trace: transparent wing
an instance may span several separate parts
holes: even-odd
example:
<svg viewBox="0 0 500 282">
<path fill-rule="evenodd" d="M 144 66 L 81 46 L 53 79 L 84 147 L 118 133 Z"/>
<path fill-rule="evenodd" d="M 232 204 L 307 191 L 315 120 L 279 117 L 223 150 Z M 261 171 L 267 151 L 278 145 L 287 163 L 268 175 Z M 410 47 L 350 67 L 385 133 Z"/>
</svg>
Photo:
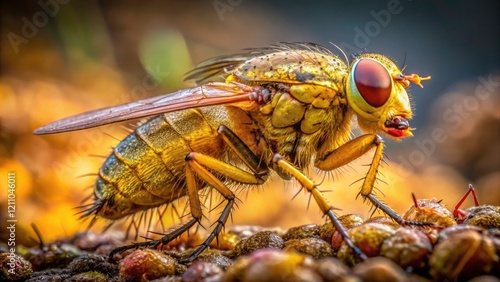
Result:
<svg viewBox="0 0 500 282">
<path fill-rule="evenodd" d="M 200 86 L 181 90 L 167 94 L 111 107 L 96 110 L 69 117 L 50 123 L 35 130 L 33 134 L 50 134 L 85 129 L 126 120 L 141 118 L 158 114 L 193 108 L 218 105 L 232 105 L 244 108 L 251 108 L 254 104 L 255 98 L 263 87 L 253 87 L 237 83 L 223 83 L 215 82 Z"/>
</svg>

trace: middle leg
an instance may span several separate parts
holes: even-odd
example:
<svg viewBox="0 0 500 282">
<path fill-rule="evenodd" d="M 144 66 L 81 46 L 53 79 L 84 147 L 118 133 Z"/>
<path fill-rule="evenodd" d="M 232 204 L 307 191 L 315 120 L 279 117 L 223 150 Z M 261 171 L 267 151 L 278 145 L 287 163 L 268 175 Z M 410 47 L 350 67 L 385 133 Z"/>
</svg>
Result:
<svg viewBox="0 0 500 282">
<path fill-rule="evenodd" d="M 323 157 L 316 160 L 315 165 L 318 168 L 327 171 L 333 170 L 349 163 L 360 157 L 375 147 L 375 152 L 373 158 L 359 194 L 365 199 L 367 199 L 377 208 L 381 210 L 401 225 L 431 226 L 435 224 L 428 222 L 409 221 L 405 220 L 388 206 L 380 201 L 373 193 L 373 188 L 377 177 L 378 171 L 383 155 L 383 142 L 381 137 L 375 134 L 366 134 L 349 141 Z"/>
<path fill-rule="evenodd" d="M 201 206 L 198 196 L 198 185 L 196 182 L 195 175 L 202 179 L 207 185 L 213 188 L 222 195 L 227 202 L 215 225 L 214 229 L 201 245 L 196 248 L 188 257 L 181 260 L 184 262 L 189 262 L 193 260 L 208 247 L 211 242 L 219 235 L 231 213 L 237 196 L 216 176 L 211 171 L 216 172 L 220 175 L 240 184 L 260 185 L 264 183 L 267 178 L 269 171 L 266 164 L 260 161 L 257 155 L 252 152 L 244 142 L 229 129 L 224 126 L 220 126 L 218 131 L 224 141 L 229 147 L 246 165 L 252 172 L 251 173 L 217 159 L 210 156 L 198 153 L 191 153 L 186 156 L 186 180 L 189 199 L 196 201 L 190 207 L 195 209 L 195 214 L 201 214 Z M 192 209 L 191 213 L 194 214 Z"/>
</svg>

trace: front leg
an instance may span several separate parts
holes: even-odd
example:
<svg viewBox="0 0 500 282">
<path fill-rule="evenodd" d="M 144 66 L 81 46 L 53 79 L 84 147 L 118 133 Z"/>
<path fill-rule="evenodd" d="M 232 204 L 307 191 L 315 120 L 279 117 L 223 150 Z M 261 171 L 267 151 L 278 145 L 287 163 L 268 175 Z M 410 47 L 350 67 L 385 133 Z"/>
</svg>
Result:
<svg viewBox="0 0 500 282">
<path fill-rule="evenodd" d="M 312 195 L 321 210 L 323 214 L 329 217 L 333 225 L 342 237 L 346 243 L 362 260 L 366 260 L 367 256 L 354 244 L 347 232 L 345 228 L 339 220 L 334 211 L 334 207 L 329 204 L 327 200 L 322 193 L 314 183 L 306 176 L 300 171 L 287 161 L 283 159 L 281 155 L 275 154 L 273 158 L 273 162 L 284 172 L 294 177 L 301 185 L 307 191 Z"/>
<path fill-rule="evenodd" d="M 375 153 L 359 194 L 365 199 L 368 199 L 375 207 L 380 209 L 386 214 L 396 221 L 399 225 L 415 225 L 420 226 L 433 225 L 433 223 L 425 222 L 408 221 L 404 219 L 390 208 L 379 200 L 373 193 L 373 189 L 377 176 L 379 166 L 383 156 L 383 141 L 381 137 L 375 134 L 366 134 L 349 141 L 323 157 L 318 158 L 315 162 L 315 167 L 316 167 L 322 170 L 329 171 L 336 169 L 344 165 L 348 164 L 357 159 L 366 153 L 371 149 L 375 147 Z"/>
</svg>

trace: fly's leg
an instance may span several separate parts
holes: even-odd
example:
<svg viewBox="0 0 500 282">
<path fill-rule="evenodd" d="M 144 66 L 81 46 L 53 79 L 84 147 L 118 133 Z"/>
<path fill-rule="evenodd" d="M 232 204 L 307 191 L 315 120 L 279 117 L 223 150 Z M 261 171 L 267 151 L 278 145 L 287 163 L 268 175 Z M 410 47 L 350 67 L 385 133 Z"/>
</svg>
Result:
<svg viewBox="0 0 500 282">
<path fill-rule="evenodd" d="M 322 158 L 316 160 L 315 165 L 317 168 L 328 171 L 338 168 L 351 162 L 365 154 L 371 149 L 375 147 L 375 153 L 359 194 L 370 201 L 373 205 L 395 220 L 398 224 L 403 225 L 430 226 L 435 224 L 428 222 L 423 222 L 409 221 L 405 220 L 393 210 L 379 200 L 373 193 L 373 189 L 376 179 L 379 167 L 383 154 L 383 141 L 380 136 L 373 134 L 365 134 L 347 142 Z"/>
<path fill-rule="evenodd" d="M 277 164 L 282 171 L 294 177 L 307 191 L 311 193 L 313 197 L 323 213 L 325 215 L 329 217 L 333 225 L 337 231 L 341 235 L 343 239 L 346 243 L 362 260 L 366 260 L 367 256 L 353 243 L 345 228 L 339 220 L 335 213 L 333 211 L 334 207 L 330 205 L 324 196 L 315 184 L 306 176 L 300 171 L 291 164 L 283 159 L 279 154 L 275 154 L 273 158 L 273 162 Z"/>
<path fill-rule="evenodd" d="M 173 240 L 188 230 L 200 221 L 193 215 L 193 218 L 181 226 L 165 236 L 158 240 L 150 240 L 143 242 L 139 242 L 124 246 L 118 247 L 112 250 L 109 255 L 109 261 L 112 262 L 115 254 L 121 253 L 127 250 L 132 249 L 136 249 L 142 247 L 146 247 L 153 246 L 156 248 L 163 244 L 167 244 L 169 242 Z"/>
<path fill-rule="evenodd" d="M 190 200 L 196 198 L 197 203 L 195 208 L 200 208 L 199 212 L 201 213 L 201 207 L 197 193 L 195 178 L 195 173 L 199 177 L 211 187 L 215 189 L 224 197 L 227 202 L 221 214 L 216 222 L 216 226 L 204 242 L 193 251 L 189 257 L 183 259 L 182 262 L 189 262 L 193 260 L 208 247 L 213 240 L 218 237 L 230 215 L 236 199 L 234 193 L 218 178 L 210 171 L 216 172 L 239 183 L 256 185 L 263 184 L 267 178 L 269 171 L 266 164 L 260 161 L 257 155 L 255 155 L 241 139 L 234 134 L 231 130 L 224 126 L 219 126 L 218 131 L 224 141 L 239 157 L 250 169 L 253 173 L 248 172 L 209 156 L 197 153 L 190 153 L 186 158 L 186 175 L 187 185 L 190 192 L 189 196 Z M 196 187 L 190 190 L 189 187 Z"/>
<path fill-rule="evenodd" d="M 185 158 L 186 164 L 186 183 L 192 219 L 177 229 L 158 240 L 154 240 L 132 244 L 114 249 L 110 254 L 110 261 L 115 254 L 134 248 L 152 246 L 157 247 L 168 243 L 201 221 L 203 216 L 202 209 L 198 193 L 198 185 L 196 181 L 196 176 L 203 180 L 207 185 L 213 188 L 221 194 L 227 202 L 222 212 L 217 221 L 214 229 L 204 242 L 188 257 L 182 260 L 184 262 L 190 262 L 206 249 L 209 245 L 220 233 L 230 215 L 236 199 L 234 193 L 217 177 L 211 171 L 215 172 L 238 183 L 258 185 L 264 183 L 268 176 L 269 172 L 267 165 L 259 160 L 261 159 L 251 151 L 246 144 L 229 129 L 222 125 L 218 128 L 218 132 L 231 150 L 235 152 L 238 156 L 248 167 L 253 172 L 248 172 L 239 168 L 209 156 L 194 152 L 189 153 Z"/>
<path fill-rule="evenodd" d="M 203 216 L 202 211 L 200 200 L 198 196 L 198 190 L 195 178 L 193 171 L 188 164 L 190 163 L 187 162 L 185 171 L 186 175 L 186 185 L 188 192 L 189 202 L 191 214 L 192 218 L 187 222 L 158 240 L 149 240 L 144 242 L 140 242 L 116 248 L 111 251 L 109 255 L 109 260 L 112 261 L 115 254 L 120 253 L 129 249 L 136 249 L 134 248 L 153 246 L 157 248 L 161 245 L 165 245 L 179 236 L 188 230 L 196 224 L 200 222 Z"/>
<path fill-rule="evenodd" d="M 158 248 L 160 245 L 164 245 L 168 243 L 176 238 L 188 230 L 201 220 L 203 215 L 202 213 L 201 204 L 198 195 L 198 191 L 192 170 L 186 165 L 186 185 L 188 192 L 189 201 L 191 214 L 192 218 L 187 222 L 158 240 L 150 240 L 143 242 L 134 243 L 132 244 L 119 247 L 112 250 L 109 255 L 109 260 L 112 261 L 115 254 L 123 252 L 129 249 L 135 249 L 141 247 L 145 247 L 154 246 L 154 248 Z"/>
</svg>

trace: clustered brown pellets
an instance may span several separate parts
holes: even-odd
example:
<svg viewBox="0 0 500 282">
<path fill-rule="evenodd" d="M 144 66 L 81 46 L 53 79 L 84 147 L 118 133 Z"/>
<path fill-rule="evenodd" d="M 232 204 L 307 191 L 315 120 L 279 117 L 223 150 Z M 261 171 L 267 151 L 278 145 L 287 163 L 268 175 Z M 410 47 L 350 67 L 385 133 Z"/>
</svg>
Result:
<svg viewBox="0 0 500 282">
<path fill-rule="evenodd" d="M 2 279 L 32 281 L 43 279 L 70 279 L 81 281 L 224 281 L 430 281 L 467 281 L 475 278 L 481 281 L 497 281 L 500 274 L 500 231 L 498 227 L 498 207 L 482 206 L 466 210 L 469 219 L 467 224 L 456 224 L 450 213 L 443 210 L 441 204 L 434 200 L 418 200 L 418 207 L 413 206 L 404 216 L 409 219 L 433 218 L 438 224 L 433 227 L 400 226 L 390 219 L 383 217 L 375 217 L 365 220 L 358 216 L 350 214 L 341 216 L 340 221 L 346 226 L 353 241 L 369 258 L 365 261 L 360 260 L 345 243 L 329 222 L 322 225 L 309 224 L 291 228 L 287 230 L 237 225 L 219 237 L 219 246 L 213 245 L 190 263 L 182 264 L 182 260 L 201 239 L 200 234 L 185 235 L 160 250 L 144 249 L 130 250 L 114 257 L 115 262 L 107 262 L 107 253 L 120 242 L 105 234 L 79 234 L 65 242 L 61 241 L 28 249 L 22 247 L 17 258 L 19 272 L 14 276 L 8 274 L 5 263 L 2 267 Z M 6 252 L 0 256 L 6 258 Z"/>
</svg>

